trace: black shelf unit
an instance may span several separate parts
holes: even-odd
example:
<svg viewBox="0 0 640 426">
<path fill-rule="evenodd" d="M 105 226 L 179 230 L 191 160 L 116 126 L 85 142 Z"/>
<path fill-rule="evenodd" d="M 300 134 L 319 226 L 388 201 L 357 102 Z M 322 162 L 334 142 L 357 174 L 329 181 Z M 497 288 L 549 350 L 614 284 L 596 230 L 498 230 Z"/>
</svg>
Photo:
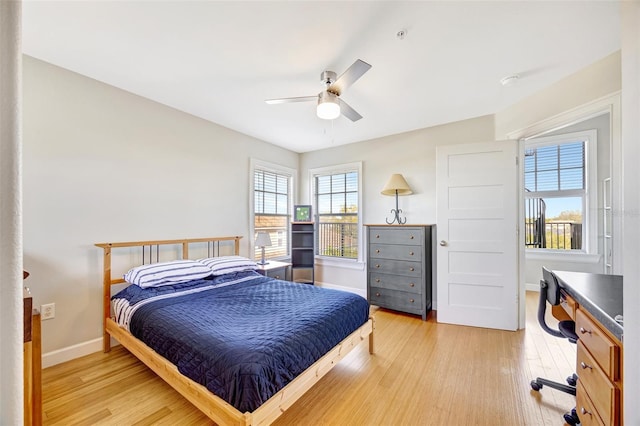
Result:
<svg viewBox="0 0 640 426">
<path fill-rule="evenodd" d="M 314 268 L 315 246 L 315 229 L 314 222 L 293 222 L 291 225 L 291 280 L 295 282 L 301 282 L 310 284 L 314 284 Z M 304 275 L 302 278 L 297 277 Z"/>
</svg>

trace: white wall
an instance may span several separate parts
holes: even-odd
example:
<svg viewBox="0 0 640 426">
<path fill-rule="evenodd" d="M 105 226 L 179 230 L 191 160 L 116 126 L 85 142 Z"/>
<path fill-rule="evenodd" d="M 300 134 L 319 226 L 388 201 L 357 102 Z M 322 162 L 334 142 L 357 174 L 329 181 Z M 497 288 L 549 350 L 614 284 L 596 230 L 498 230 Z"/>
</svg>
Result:
<svg viewBox="0 0 640 426">
<path fill-rule="evenodd" d="M 626 1 L 621 3 L 622 29 L 622 111 L 623 115 L 622 140 L 624 184 L 624 207 L 622 213 L 624 220 L 624 240 L 623 244 L 624 268 L 624 399 L 624 420 L 626 425 L 640 425 L 640 408 L 637 403 L 640 392 L 640 363 L 637 358 L 640 351 L 640 310 L 637 305 L 640 300 L 640 207 L 640 180 L 638 176 L 638 166 L 640 162 L 640 1 Z"/>
<path fill-rule="evenodd" d="M 22 257 L 21 150 L 21 55 L 21 1 L 0 1 L 0 250 L 0 311 L 2 315 L 0 323 L 0 421 L 2 425 L 18 425 L 23 423 L 23 362 Z"/>
<path fill-rule="evenodd" d="M 99 242 L 235 235 L 243 236 L 242 254 L 249 255 L 253 238 L 247 235 L 249 227 L 249 161 L 251 157 L 297 169 L 298 154 L 272 145 L 30 57 L 24 56 L 24 266 L 32 274 L 27 281 L 34 295 L 34 304 L 56 303 L 56 318 L 42 323 L 43 352 L 47 353 L 91 341 L 102 336 L 101 299 L 101 250 L 92 245 Z"/>
<path fill-rule="evenodd" d="M 494 125 L 492 115 L 477 118 L 385 137 L 358 143 L 302 154 L 300 164 L 301 175 L 300 184 L 300 202 L 308 203 L 312 202 L 308 172 L 309 169 L 359 161 L 363 162 L 363 191 L 361 211 L 363 215 L 363 224 L 384 224 L 387 217 L 391 217 L 390 210 L 395 207 L 395 198 L 379 194 L 392 173 L 402 173 L 413 191 L 412 195 L 399 197 L 399 206 L 407 220 L 407 224 L 436 224 L 436 147 L 449 144 L 494 141 L 493 131 Z M 325 264 L 317 268 L 316 280 L 322 283 L 328 283 L 344 287 L 349 287 L 366 293 L 366 271 L 362 263 L 357 265 L 351 264 L 349 268 Z M 364 231 L 361 227 L 361 241 L 364 237 Z"/>
</svg>

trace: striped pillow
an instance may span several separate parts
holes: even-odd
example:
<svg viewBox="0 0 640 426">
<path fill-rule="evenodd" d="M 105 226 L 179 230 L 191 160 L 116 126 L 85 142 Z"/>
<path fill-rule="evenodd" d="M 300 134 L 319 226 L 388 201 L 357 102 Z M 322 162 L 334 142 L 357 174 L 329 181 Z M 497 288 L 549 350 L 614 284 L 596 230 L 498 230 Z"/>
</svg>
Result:
<svg viewBox="0 0 640 426">
<path fill-rule="evenodd" d="M 222 256 L 220 257 L 197 259 L 200 263 L 207 266 L 214 275 L 221 275 L 236 272 L 256 270 L 258 267 L 255 261 L 241 256 Z"/>
<path fill-rule="evenodd" d="M 144 265 L 133 268 L 124 275 L 124 279 L 129 283 L 137 285 L 142 288 L 153 287 L 176 284 L 204 278 L 212 275 L 211 269 L 201 263 L 191 260 L 175 260 L 177 261 L 164 262 Z"/>
</svg>

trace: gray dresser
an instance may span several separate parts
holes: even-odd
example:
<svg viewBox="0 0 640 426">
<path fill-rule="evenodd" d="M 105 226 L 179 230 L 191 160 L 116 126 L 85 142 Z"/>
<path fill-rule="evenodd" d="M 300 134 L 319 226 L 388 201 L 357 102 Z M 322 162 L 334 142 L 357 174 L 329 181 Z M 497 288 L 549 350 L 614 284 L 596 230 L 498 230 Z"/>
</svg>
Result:
<svg viewBox="0 0 640 426">
<path fill-rule="evenodd" d="M 432 307 L 432 225 L 365 225 L 367 229 L 367 294 L 368 300 L 371 304 L 390 309 L 420 315 L 424 321 Z"/>
</svg>

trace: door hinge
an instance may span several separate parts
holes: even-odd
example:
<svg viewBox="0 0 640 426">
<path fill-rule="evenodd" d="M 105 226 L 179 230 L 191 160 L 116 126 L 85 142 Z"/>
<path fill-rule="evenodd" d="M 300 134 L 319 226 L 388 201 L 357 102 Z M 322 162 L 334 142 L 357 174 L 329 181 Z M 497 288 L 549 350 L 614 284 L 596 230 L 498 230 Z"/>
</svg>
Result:
<svg viewBox="0 0 640 426">
<path fill-rule="evenodd" d="M 515 162 L 517 166 L 519 163 L 519 159 L 517 155 L 515 158 Z"/>
</svg>

